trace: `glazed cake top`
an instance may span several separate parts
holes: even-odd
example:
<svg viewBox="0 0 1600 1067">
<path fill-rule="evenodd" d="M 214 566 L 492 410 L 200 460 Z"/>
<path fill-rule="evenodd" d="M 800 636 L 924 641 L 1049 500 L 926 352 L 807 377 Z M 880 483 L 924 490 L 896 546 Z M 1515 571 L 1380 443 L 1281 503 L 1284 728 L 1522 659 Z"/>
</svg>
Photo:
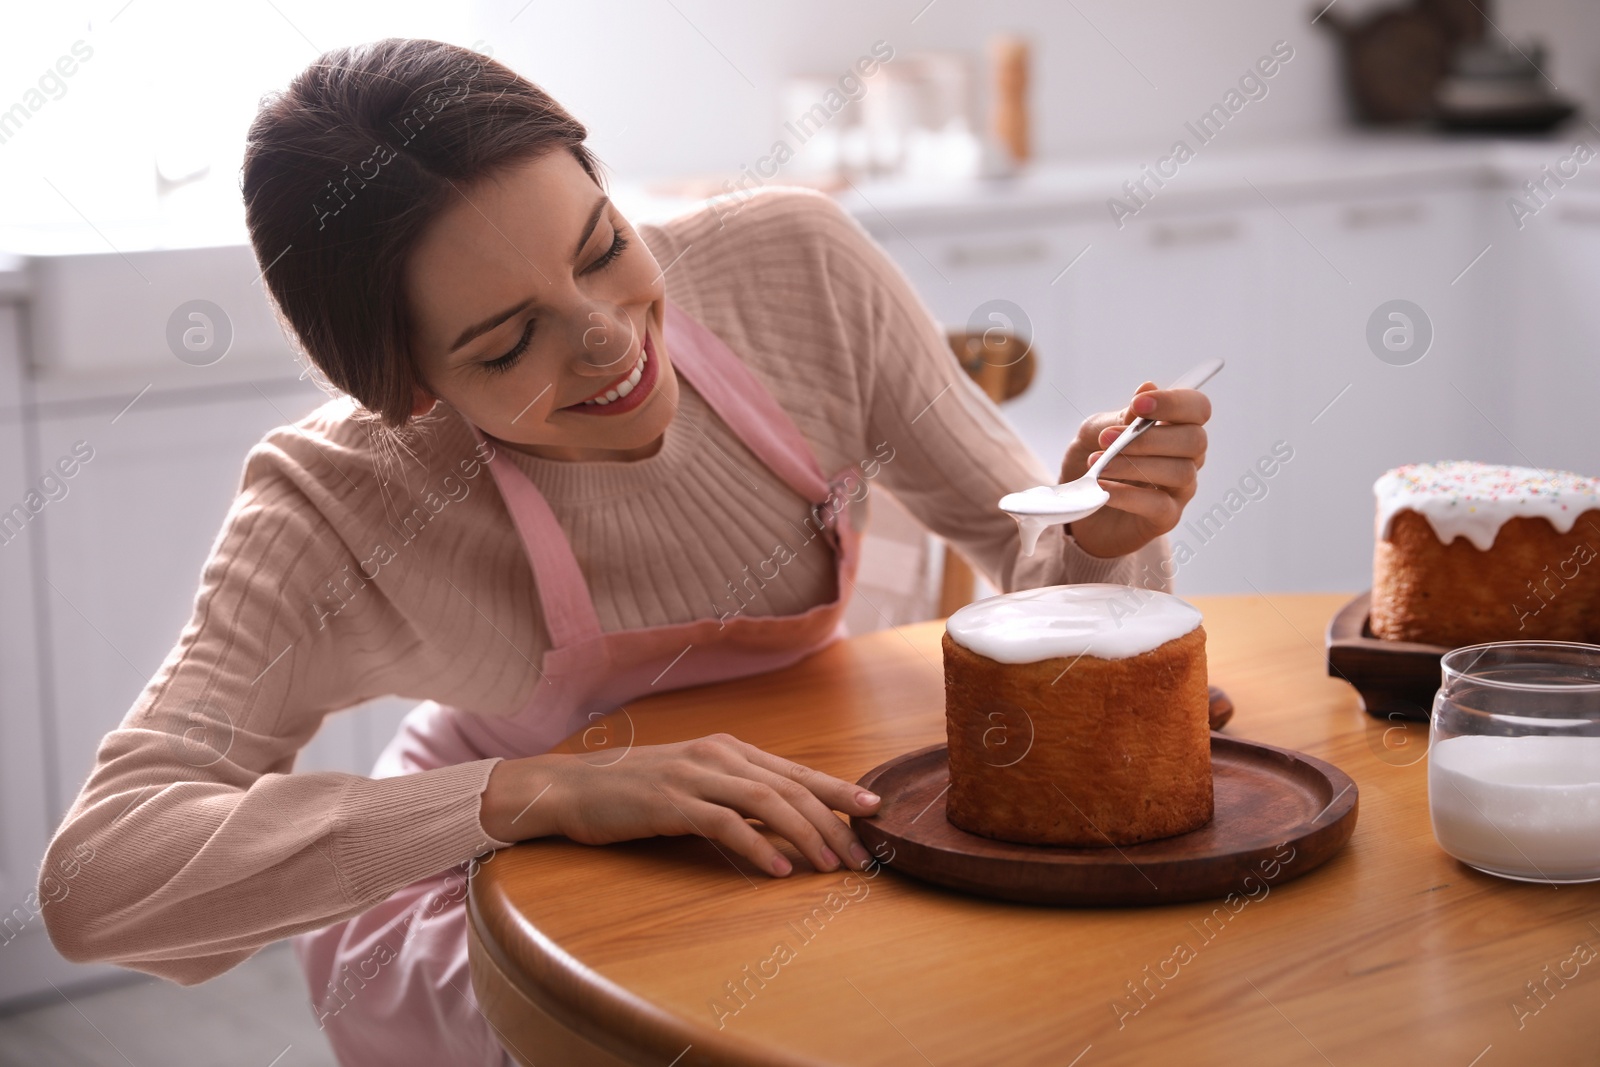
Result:
<svg viewBox="0 0 1600 1067">
<path fill-rule="evenodd" d="M 1087 655 L 1105 659 L 1122 659 L 1145 653 L 1194 630 L 1201 622 L 1201 613 L 1186 601 L 1166 593 L 1117 584 L 1089 583 L 1049 586 L 986 598 L 960 608 L 947 619 L 947 632 L 955 643 L 993 660 L 1008 663 L 1029 663 L 1051 658 Z"/>
<path fill-rule="evenodd" d="M 1543 517 L 1560 533 L 1568 533 L 1582 512 L 1600 508 L 1600 480 L 1567 472 L 1515 466 L 1498 466 L 1466 461 L 1449 461 L 1429 464 L 1410 464 L 1387 472 L 1375 482 L 1378 537 L 1387 540 L 1395 513 L 1407 509 L 1424 516 L 1442 544 L 1464 535 L 1481 552 L 1491 549 L 1502 525 L 1512 517 Z"/>
</svg>

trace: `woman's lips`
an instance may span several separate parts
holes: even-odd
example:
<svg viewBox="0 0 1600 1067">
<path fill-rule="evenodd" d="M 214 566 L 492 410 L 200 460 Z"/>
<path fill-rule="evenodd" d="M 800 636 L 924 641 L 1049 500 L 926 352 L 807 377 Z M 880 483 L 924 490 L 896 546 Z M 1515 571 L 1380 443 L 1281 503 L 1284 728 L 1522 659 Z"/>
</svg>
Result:
<svg viewBox="0 0 1600 1067">
<path fill-rule="evenodd" d="M 659 376 L 659 359 L 655 352 L 650 335 L 647 330 L 644 335 L 640 362 L 627 374 L 620 377 L 595 394 L 596 402 L 584 401 L 561 408 L 560 411 L 592 415 L 618 415 L 636 409 L 648 398 Z M 611 390 L 618 390 L 618 398 L 602 403 L 598 402 L 598 398 L 603 398 Z M 636 373 L 638 378 L 624 396 L 618 388 L 635 377 Z"/>
</svg>

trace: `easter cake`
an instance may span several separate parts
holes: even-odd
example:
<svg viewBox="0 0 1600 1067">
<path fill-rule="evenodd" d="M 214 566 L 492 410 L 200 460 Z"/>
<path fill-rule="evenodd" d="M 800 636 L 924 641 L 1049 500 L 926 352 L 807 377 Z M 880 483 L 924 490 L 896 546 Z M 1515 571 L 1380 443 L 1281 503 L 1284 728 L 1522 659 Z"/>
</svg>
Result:
<svg viewBox="0 0 1600 1067">
<path fill-rule="evenodd" d="M 1451 647 L 1503 640 L 1560 640 L 1593 642 L 1600 636 L 1600 480 L 1560 471 L 1455 461 L 1403 466 L 1385 473 L 1373 486 L 1378 503 L 1369 629 L 1378 638 Z"/>
<path fill-rule="evenodd" d="M 1206 824 L 1213 814 L 1205 634 L 1197 608 L 1166 593 L 1112 584 L 1047 586 L 979 600 L 951 614 L 942 640 L 950 781 L 945 813 L 950 823 L 971 833 L 1016 843 L 1075 846 L 1119 846 L 1185 833 Z"/>
</svg>

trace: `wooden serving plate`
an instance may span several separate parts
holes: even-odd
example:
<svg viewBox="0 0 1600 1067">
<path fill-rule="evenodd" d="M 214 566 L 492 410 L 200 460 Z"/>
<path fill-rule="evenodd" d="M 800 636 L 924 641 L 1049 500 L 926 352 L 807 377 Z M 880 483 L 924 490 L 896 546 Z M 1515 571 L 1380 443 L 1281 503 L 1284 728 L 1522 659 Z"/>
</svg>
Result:
<svg viewBox="0 0 1600 1067">
<path fill-rule="evenodd" d="M 1083 848 L 1012 844 L 968 833 L 947 822 L 944 799 L 949 783 L 947 745 L 935 745 L 904 754 L 871 770 L 858 783 L 883 797 L 879 813 L 869 818 L 852 817 L 851 825 L 861 840 L 889 869 L 972 894 L 1027 903 L 1067 905 L 1145 905 L 1262 894 L 1267 887 L 1299 877 L 1325 862 L 1350 838 L 1357 820 L 1358 790 L 1351 778 L 1329 763 L 1289 750 L 1211 733 L 1215 807 L 1212 822 L 1187 834 L 1123 847 Z"/>
<path fill-rule="evenodd" d="M 1375 637 L 1369 628 L 1370 590 L 1352 599 L 1334 615 L 1328 626 L 1326 636 L 1328 673 L 1354 685 L 1368 714 L 1388 720 L 1430 721 L 1433 699 L 1440 685 L 1440 658 L 1451 649 L 1442 646 L 1386 640 Z"/>
</svg>

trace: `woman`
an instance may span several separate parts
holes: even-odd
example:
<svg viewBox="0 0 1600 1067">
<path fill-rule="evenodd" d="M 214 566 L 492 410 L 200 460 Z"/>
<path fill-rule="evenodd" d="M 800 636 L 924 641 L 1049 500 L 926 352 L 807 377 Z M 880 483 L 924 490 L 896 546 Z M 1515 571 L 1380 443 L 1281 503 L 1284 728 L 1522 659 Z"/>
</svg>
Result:
<svg viewBox="0 0 1600 1067">
<path fill-rule="evenodd" d="M 226 971 L 274 940 L 294 936 L 318 1016 L 343 1064 L 500 1064 L 507 1058 L 476 1008 L 465 964 L 464 873 L 482 852 L 553 833 L 593 845 L 652 835 L 703 834 L 775 877 L 792 864 L 746 817 L 782 836 L 818 871 L 867 867 L 869 858 L 838 813 L 871 815 L 878 798 L 724 734 L 628 751 L 557 755 L 547 749 L 596 718 L 648 693 L 776 669 L 834 640 L 856 562 L 861 501 L 877 481 L 1006 590 L 1060 582 L 1129 581 L 1161 558 L 1205 452 L 1206 398 L 1145 383 L 1127 410 L 1087 419 L 1065 457 L 1060 476 L 1075 478 L 1133 412 L 1164 420 L 1107 469 L 1110 506 L 1025 555 L 997 497 L 1050 477 L 953 361 L 938 326 L 866 232 L 822 195 L 773 190 L 635 230 L 606 197 L 582 127 L 537 87 L 481 55 L 433 41 L 388 40 L 325 55 L 263 106 L 251 130 L 242 184 L 253 248 L 280 314 L 317 369 L 344 395 L 258 444 L 204 572 L 192 620 L 121 726 L 104 738 L 91 776 L 53 839 L 45 868 L 80 843 L 95 855 L 46 918 L 55 945 L 71 960 L 108 960 L 191 985 Z M 390 692 L 421 699 L 370 776 L 292 772 L 296 755 L 328 714 Z"/>
</svg>

